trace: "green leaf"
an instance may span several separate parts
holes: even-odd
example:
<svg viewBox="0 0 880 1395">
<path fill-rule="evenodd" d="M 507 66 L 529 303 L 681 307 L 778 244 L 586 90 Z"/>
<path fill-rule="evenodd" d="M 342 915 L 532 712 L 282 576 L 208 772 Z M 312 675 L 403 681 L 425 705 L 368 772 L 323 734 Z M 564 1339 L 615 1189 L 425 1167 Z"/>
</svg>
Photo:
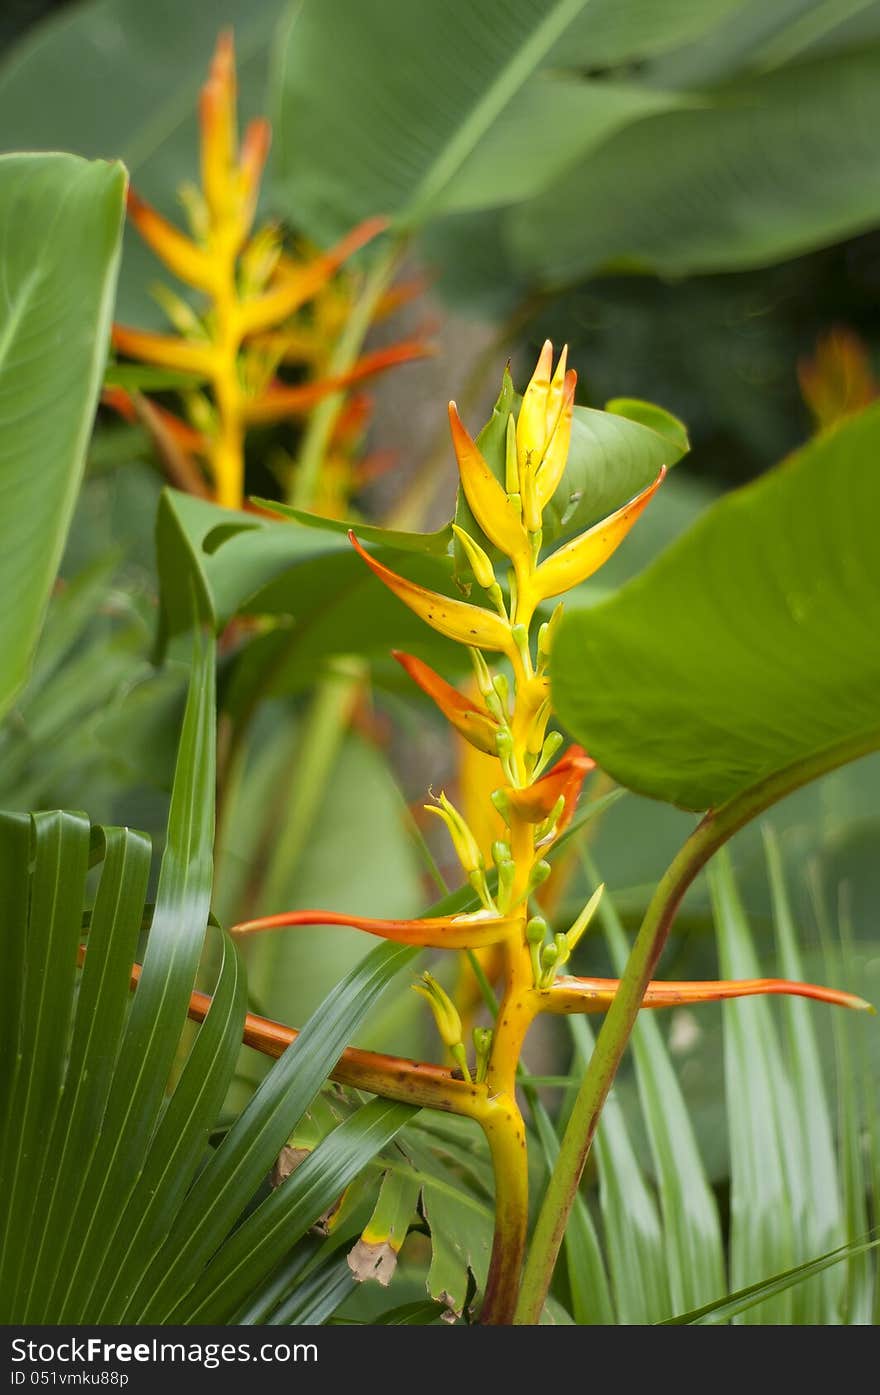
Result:
<svg viewBox="0 0 880 1395">
<path fill-rule="evenodd" d="M 698 1149 L 689 1112 L 658 1024 L 650 1013 L 640 1013 L 631 1037 L 640 1100 L 649 1138 L 658 1184 L 665 1239 L 671 1301 L 675 1309 L 696 1307 L 725 1293 L 724 1257 L 718 1209 Z M 623 974 L 629 954 L 629 945 L 610 894 L 604 893 L 599 914 L 615 972 Z M 588 855 L 585 860 L 592 885 L 597 887 L 600 879 Z"/>
<path fill-rule="evenodd" d="M 737 1289 L 784 1269 L 803 1259 L 807 1190 L 804 1144 L 790 1079 L 786 1073 L 769 1002 L 756 998 L 723 1005 L 726 1092 L 731 1170 L 731 1200 L 730 1267 L 732 1288 Z M 745 913 L 736 888 L 728 851 L 723 848 L 709 869 L 721 973 L 724 978 L 753 978 L 761 975 Z M 750 1313 L 746 1321 L 790 1324 L 794 1319 L 793 1296 L 788 1293 Z"/>
<path fill-rule="evenodd" d="M 563 1242 L 573 1321 L 578 1325 L 612 1325 L 614 1320 L 614 1309 L 601 1248 L 591 1213 L 584 1197 L 579 1189 L 574 1199 Z M 536 1092 L 537 1087 L 545 1082 L 529 1073 L 527 1095 L 529 1107 L 542 1148 L 547 1171 L 551 1173 L 559 1154 L 559 1137 L 545 1108 Z M 564 1083 L 576 1085 L 576 1077 L 568 1077 Z"/>
<path fill-rule="evenodd" d="M 145 1263 L 165 1239 L 206 1152 L 209 1137 L 219 1115 L 240 1056 L 242 1030 L 247 1006 L 245 974 L 235 946 L 230 937 L 220 932 L 220 966 L 210 1008 L 191 1049 L 147 1151 L 136 1192 L 131 1196 L 120 1226 L 121 1238 L 113 1253 L 108 1255 L 96 1282 L 92 1301 L 100 1323 L 118 1321 L 129 1292 L 135 1287 Z"/>
<path fill-rule="evenodd" d="M 703 1323 L 707 1325 L 725 1323 L 742 1314 L 754 1306 L 794 1289 L 840 1263 L 867 1255 L 880 1246 L 880 1237 L 850 1243 L 833 1251 L 739 1290 L 723 1300 L 667 1320 L 666 1326 Z"/>
<path fill-rule="evenodd" d="M 87 1312 L 102 1262 L 116 1242 L 123 1211 L 135 1189 L 145 1151 L 162 1109 L 165 1089 L 177 1052 L 179 1036 L 193 986 L 209 916 L 213 866 L 215 755 L 214 640 L 197 632 L 193 640 L 193 673 L 181 737 L 166 843 L 143 968 L 129 1016 L 97 1147 L 80 1186 L 56 1289 L 43 1293 L 43 1310 L 72 1317 Z"/>
<path fill-rule="evenodd" d="M 258 497 L 251 500 L 255 505 L 283 518 L 289 518 L 306 527 L 347 536 L 353 529 L 360 542 L 367 542 L 401 551 L 410 551 L 422 554 L 444 556 L 448 553 L 453 536 L 449 525 L 430 533 L 416 533 L 384 528 L 360 521 L 352 522 L 323 517 L 276 501 L 266 500 Z"/>
<path fill-rule="evenodd" d="M 717 0 L 702 7 L 684 0 L 658 7 L 640 3 L 622 8 L 611 0 L 542 0 L 539 4 L 484 2 L 478 13 L 463 0 L 451 0 L 440 9 L 426 0 L 393 0 L 373 15 L 351 1 L 335 7 L 332 23 L 320 6 L 294 10 L 280 53 L 276 73 L 277 185 L 284 202 L 318 239 L 330 240 L 359 219 L 382 209 L 410 227 L 441 215 L 515 204 L 540 193 L 618 131 L 644 117 L 691 101 L 668 84 L 631 81 L 625 67 L 697 36 L 743 0 Z M 622 65 L 624 73 L 593 72 L 607 64 Z M 322 153 L 320 164 L 310 157 L 319 140 Z M 382 74 L 381 101 L 375 80 Z"/>
<path fill-rule="evenodd" d="M 836 1248 L 845 1241 L 841 1204 L 841 1187 L 835 1155 L 833 1122 L 829 1109 L 820 1051 L 814 1024 L 815 1006 L 800 998 L 789 997 L 781 1004 L 786 1026 L 788 1049 L 786 1055 L 801 1135 L 801 1154 L 807 1202 L 801 1224 L 804 1251 L 823 1254 Z M 779 844 L 771 827 L 765 825 L 764 834 L 767 865 L 773 900 L 774 924 L 779 952 L 780 971 L 787 979 L 803 981 L 806 977 L 794 922 Z M 837 1319 L 842 1275 L 832 1272 L 825 1279 L 800 1285 L 794 1295 L 795 1317 L 800 1324 L 830 1323 Z"/>
<path fill-rule="evenodd" d="M 339 532 L 290 522 L 255 521 L 255 516 L 223 510 L 212 504 L 170 490 L 163 493 L 157 530 L 161 593 L 160 639 L 167 640 L 189 625 L 183 580 L 194 562 L 218 628 L 237 613 L 276 617 L 276 627 L 254 640 L 237 674 L 229 701 L 245 707 L 254 697 L 298 690 L 312 682 L 330 658 L 340 654 L 385 658 L 392 647 L 402 647 L 437 662 L 461 663 L 460 647 L 434 633 L 378 580 Z M 407 550 L 386 552 L 381 560 L 423 586 L 450 592 L 452 559 Z"/>
<path fill-rule="evenodd" d="M 129 1005 L 129 982 L 141 925 L 150 864 L 150 845 L 143 836 L 121 828 L 102 831 L 103 851 L 101 878 L 89 925 L 88 950 L 80 983 L 65 1085 L 45 1152 L 52 1165 L 43 1174 L 36 1193 L 28 1255 L 30 1290 L 37 1296 L 50 1281 L 71 1223 L 75 1192 L 74 1180 L 83 1176 L 95 1149 L 111 1088 L 115 1063 Z M 71 895 L 74 888 L 68 884 L 64 894 Z"/>
<path fill-rule="evenodd" d="M 379 1150 L 384 1147 L 415 1112 L 412 1106 L 375 1099 L 335 1129 L 265 1201 L 243 1222 L 206 1267 L 199 1280 L 171 1315 L 176 1322 L 209 1324 L 222 1321 L 247 1296 L 259 1274 L 267 1272 L 335 1200 Z"/>
<path fill-rule="evenodd" d="M 720 803 L 790 768 L 794 783 L 880 745 L 876 700 L 880 663 L 875 633 L 880 606 L 880 554 L 875 546 L 874 521 L 880 514 L 880 474 L 870 466 L 880 444 L 880 408 L 873 407 L 813 441 L 759 481 L 724 497 L 657 561 L 609 601 L 567 617 L 560 630 L 553 662 L 553 695 L 561 719 L 612 777 L 637 791 L 696 810 Z M 768 722 L 767 712 L 784 713 L 784 720 Z"/>
<path fill-rule="evenodd" d="M 880 48 L 876 43 L 701 90 L 695 109 L 663 112 L 626 126 L 529 201 L 512 210 L 505 229 L 514 270 L 521 278 L 559 287 L 608 267 L 649 270 L 672 276 L 733 270 L 773 263 L 871 228 L 880 216 L 880 162 L 874 137 L 876 86 L 880 72 Z"/>
<path fill-rule="evenodd" d="M 638 1162 L 619 1100 L 612 1094 L 605 1104 L 595 1141 L 600 1187 L 600 1202 L 608 1265 L 612 1280 L 618 1324 L 656 1323 L 671 1311 L 663 1231 L 655 1202 Z M 579 1079 L 595 1047 L 591 1029 L 582 1017 L 571 1017 L 568 1023 L 575 1049 L 575 1072 Z"/>
<path fill-rule="evenodd" d="M 418 954 L 412 948 L 381 943 L 336 987 L 330 998 L 320 1005 L 291 1046 L 272 1069 L 194 1183 L 179 1212 L 171 1234 L 144 1273 L 126 1312 L 126 1321 L 165 1321 L 196 1281 L 265 1176 L 295 1126 L 366 1014 L 394 976 Z M 261 1256 L 251 1254 L 251 1279 L 254 1284 L 282 1258 L 272 1250 L 263 1266 Z M 306 1222 L 308 1226 L 333 1197 Z"/>
<path fill-rule="evenodd" d="M 45 813 L 34 816 L 31 889 L 24 969 L 17 986 L 20 993 L 18 1048 L 12 1063 L 13 1079 L 0 1179 L 6 1213 L 0 1262 L 3 1284 L 3 1312 L 10 1314 L 25 1310 L 19 1293 L 28 1294 L 30 1276 L 28 1245 L 34 1213 L 28 1199 L 34 1184 L 38 1188 L 48 1164 L 45 1136 L 47 1119 L 53 1121 L 64 1078 L 65 1052 L 73 1011 L 76 962 L 89 853 L 90 832 L 87 819 L 77 814 Z"/>
<path fill-rule="evenodd" d="M 122 166 L 87 162 L 64 155 L 15 155 L 0 158 L 0 272 L 2 276 L 3 328 L 0 337 L 0 587 L 4 600 L 0 622 L 0 713 L 4 712 L 25 680 L 61 555 L 80 482 L 106 354 L 119 254 L 125 175 Z"/>
<path fill-rule="evenodd" d="M 404 225 L 415 225 L 450 202 L 482 142 L 516 99 L 529 89 L 560 38 L 585 8 L 588 0 L 490 0 L 477 10 L 457 0 L 446 6 L 391 0 L 370 14 L 355 0 L 338 0 L 331 23 L 324 8 L 306 5 L 295 8 L 280 49 L 276 74 L 276 186 L 287 207 L 298 212 L 310 234 L 326 241 L 363 217 L 380 212 L 395 215 Z M 476 165 L 471 183 L 476 197 L 481 197 Z M 310 153 L 318 147 L 323 153 L 319 164 Z"/>
</svg>

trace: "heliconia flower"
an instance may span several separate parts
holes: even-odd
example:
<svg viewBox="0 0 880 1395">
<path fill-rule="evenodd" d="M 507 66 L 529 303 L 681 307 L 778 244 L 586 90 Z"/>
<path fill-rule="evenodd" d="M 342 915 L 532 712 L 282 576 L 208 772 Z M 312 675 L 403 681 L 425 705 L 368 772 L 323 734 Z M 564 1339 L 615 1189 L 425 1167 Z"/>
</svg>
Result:
<svg viewBox="0 0 880 1395">
<path fill-rule="evenodd" d="M 563 349 L 555 373 L 552 373 L 552 345 L 548 339 L 543 346 L 536 368 L 524 395 L 516 425 L 516 443 L 524 523 L 531 533 L 540 531 L 542 512 L 561 480 L 568 454 L 576 379 L 577 374 L 566 372 L 567 348 Z"/>
<path fill-rule="evenodd" d="M 556 426 L 535 477 L 535 489 L 538 508 L 542 511 L 552 498 L 563 476 L 567 462 L 570 443 L 577 375 L 573 369 L 565 374 L 562 406 Z"/>
<path fill-rule="evenodd" d="M 500 726 L 486 709 L 479 706 L 450 684 L 419 658 L 393 649 L 392 654 L 416 684 L 429 696 L 453 727 L 469 742 L 479 750 L 489 755 L 496 755 L 496 737 Z"/>
<path fill-rule="evenodd" d="M 223 220 L 229 213 L 231 175 L 236 155 L 236 80 L 234 42 L 231 30 L 225 30 L 219 35 L 208 78 L 200 93 L 201 162 L 202 187 L 209 206 L 216 219 Z"/>
<path fill-rule="evenodd" d="M 297 263 L 286 257 L 281 259 L 276 270 L 276 282 L 269 290 L 244 302 L 239 311 L 241 329 L 244 334 L 254 334 L 287 318 L 314 296 L 330 279 L 345 261 L 388 227 L 388 219 L 375 217 L 363 221 L 342 239 L 335 247 L 303 264 Z"/>
<path fill-rule="evenodd" d="M 147 333 L 121 325 L 114 326 L 113 344 L 122 354 L 155 365 L 192 374 L 199 383 L 180 385 L 186 412 L 205 444 L 170 466 L 167 448 L 159 452 L 173 483 L 203 495 L 206 475 L 218 502 L 228 507 L 243 507 L 246 431 L 254 423 L 271 423 L 308 412 L 320 401 L 392 366 L 425 356 L 430 350 L 422 329 L 409 340 L 363 355 L 346 373 L 330 376 L 327 363 L 350 314 L 355 290 L 336 275 L 346 260 L 387 227 L 387 219 L 370 217 L 329 250 L 296 256 L 283 252 L 283 230 L 273 223 L 250 235 L 271 136 L 270 124 L 261 117 L 248 124 L 239 147 L 234 43 L 230 30 L 220 35 L 200 100 L 201 189 L 186 186 L 180 191 L 191 231 L 187 236 L 132 191 L 128 199 L 128 216 L 146 242 L 178 279 L 202 292 L 209 303 L 201 310 L 161 287 L 156 295 L 179 337 Z M 354 461 L 341 460 L 341 514 L 345 513 L 356 484 Z M 306 368 L 305 381 L 289 386 L 274 380 L 281 362 L 295 362 Z M 382 314 L 393 308 L 393 288 L 382 301 Z M 403 302 L 414 288 L 404 286 L 399 297 Z M 301 311 L 310 302 L 309 320 Z M 124 398 L 109 400 L 124 408 Z"/>
<path fill-rule="evenodd" d="M 504 653 L 513 658 L 517 654 L 509 625 L 498 615 L 482 608 L 435 593 L 393 572 L 375 559 L 362 547 L 352 529 L 349 533 L 350 541 L 377 577 L 415 613 L 440 633 L 457 642 Z"/>
<path fill-rule="evenodd" d="M 549 817 L 561 798 L 563 802 L 562 811 L 556 823 L 557 833 L 561 832 L 571 820 L 577 804 L 583 782 L 587 775 L 596 768 L 596 762 L 578 745 L 572 745 L 547 773 L 531 785 L 523 788 L 503 786 L 503 793 L 508 803 L 523 819 L 537 824 Z"/>
<path fill-rule="evenodd" d="M 656 981 L 648 984 L 642 1003 L 642 1008 L 663 1008 L 695 1003 L 712 1002 L 751 996 L 776 995 L 799 996 L 860 1011 L 876 1012 L 872 1005 L 857 995 L 813 984 L 779 979 L 752 979 L 724 981 Z M 580 1013 L 603 1012 L 610 1006 L 620 986 L 618 979 L 558 977 L 551 987 L 549 1005 L 553 1011 L 561 1013 Z"/>
<path fill-rule="evenodd" d="M 112 343 L 114 348 L 127 356 L 147 363 L 191 373 L 201 378 L 210 376 L 215 366 L 215 354 L 209 341 L 196 341 L 139 330 L 115 323 L 112 328 Z"/>
<path fill-rule="evenodd" d="M 130 187 L 127 194 L 127 215 L 144 240 L 175 276 L 187 284 L 204 291 L 210 291 L 215 281 L 215 266 L 213 258 L 154 209 Z"/>
<path fill-rule="evenodd" d="M 242 415 L 249 424 L 271 423 L 308 410 L 327 395 L 343 390 L 400 364 L 429 356 L 433 353 L 432 347 L 421 340 L 409 340 L 363 355 L 347 372 L 294 385 L 271 384 L 259 396 L 245 400 Z"/>
<path fill-rule="evenodd" d="M 536 603 L 566 592 L 595 573 L 611 556 L 651 500 L 665 478 L 667 469 L 663 466 L 654 482 L 628 503 L 586 532 L 563 545 L 538 567 L 532 582 L 532 595 Z"/>
<path fill-rule="evenodd" d="M 484 911 L 458 916 L 403 920 L 374 918 L 317 909 L 291 911 L 243 922 L 232 927 L 232 934 L 242 935 L 283 928 L 322 925 L 344 926 L 359 929 L 381 938 L 399 943 L 441 949 L 477 948 L 498 943 L 506 938 L 519 923 L 516 918 L 488 914 Z"/>
<path fill-rule="evenodd" d="M 503 487 L 495 477 L 477 446 L 462 423 L 455 402 L 449 402 L 449 417 L 452 437 L 463 491 L 475 519 L 486 536 L 507 556 L 513 558 L 529 548 L 520 515 Z"/>
</svg>

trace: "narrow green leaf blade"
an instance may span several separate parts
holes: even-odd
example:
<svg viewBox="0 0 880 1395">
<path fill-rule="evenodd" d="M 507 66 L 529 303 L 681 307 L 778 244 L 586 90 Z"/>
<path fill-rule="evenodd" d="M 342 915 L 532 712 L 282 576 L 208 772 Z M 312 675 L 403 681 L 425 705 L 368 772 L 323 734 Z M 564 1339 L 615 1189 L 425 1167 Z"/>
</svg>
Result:
<svg viewBox="0 0 880 1395">
<path fill-rule="evenodd" d="M 0 620 L 0 715 L 26 679 L 77 496 L 106 356 L 119 255 L 126 176 L 120 164 L 88 163 L 67 155 L 16 155 L 0 157 L 0 525 L 0 591 L 4 599 Z"/>
</svg>

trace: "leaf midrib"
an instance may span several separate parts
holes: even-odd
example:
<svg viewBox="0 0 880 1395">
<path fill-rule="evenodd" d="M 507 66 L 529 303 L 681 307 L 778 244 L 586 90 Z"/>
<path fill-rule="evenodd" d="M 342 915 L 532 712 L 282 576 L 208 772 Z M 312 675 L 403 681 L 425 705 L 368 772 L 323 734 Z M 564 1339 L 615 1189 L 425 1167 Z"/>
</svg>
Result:
<svg viewBox="0 0 880 1395">
<path fill-rule="evenodd" d="M 513 54 L 437 156 L 422 178 L 400 220 L 403 225 L 413 224 L 424 217 L 431 204 L 452 181 L 495 120 L 534 73 L 539 64 L 590 0 L 558 0 L 552 9 Z"/>
</svg>

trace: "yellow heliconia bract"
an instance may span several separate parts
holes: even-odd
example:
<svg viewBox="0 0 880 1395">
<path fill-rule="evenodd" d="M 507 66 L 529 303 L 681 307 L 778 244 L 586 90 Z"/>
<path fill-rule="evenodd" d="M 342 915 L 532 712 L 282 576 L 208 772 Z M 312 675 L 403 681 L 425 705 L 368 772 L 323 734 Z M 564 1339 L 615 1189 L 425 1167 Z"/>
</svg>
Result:
<svg viewBox="0 0 880 1395">
<path fill-rule="evenodd" d="M 590 577 L 608 560 L 650 501 L 665 477 L 664 466 L 655 481 L 631 501 L 588 531 L 562 546 L 537 568 L 533 579 L 532 594 L 538 602 L 563 594 Z"/>
<path fill-rule="evenodd" d="M 519 510 L 493 473 L 461 422 L 454 402 L 449 404 L 449 415 L 453 441 L 457 459 L 462 490 L 476 520 L 485 535 L 508 557 L 514 557 L 526 541 Z"/>
</svg>

